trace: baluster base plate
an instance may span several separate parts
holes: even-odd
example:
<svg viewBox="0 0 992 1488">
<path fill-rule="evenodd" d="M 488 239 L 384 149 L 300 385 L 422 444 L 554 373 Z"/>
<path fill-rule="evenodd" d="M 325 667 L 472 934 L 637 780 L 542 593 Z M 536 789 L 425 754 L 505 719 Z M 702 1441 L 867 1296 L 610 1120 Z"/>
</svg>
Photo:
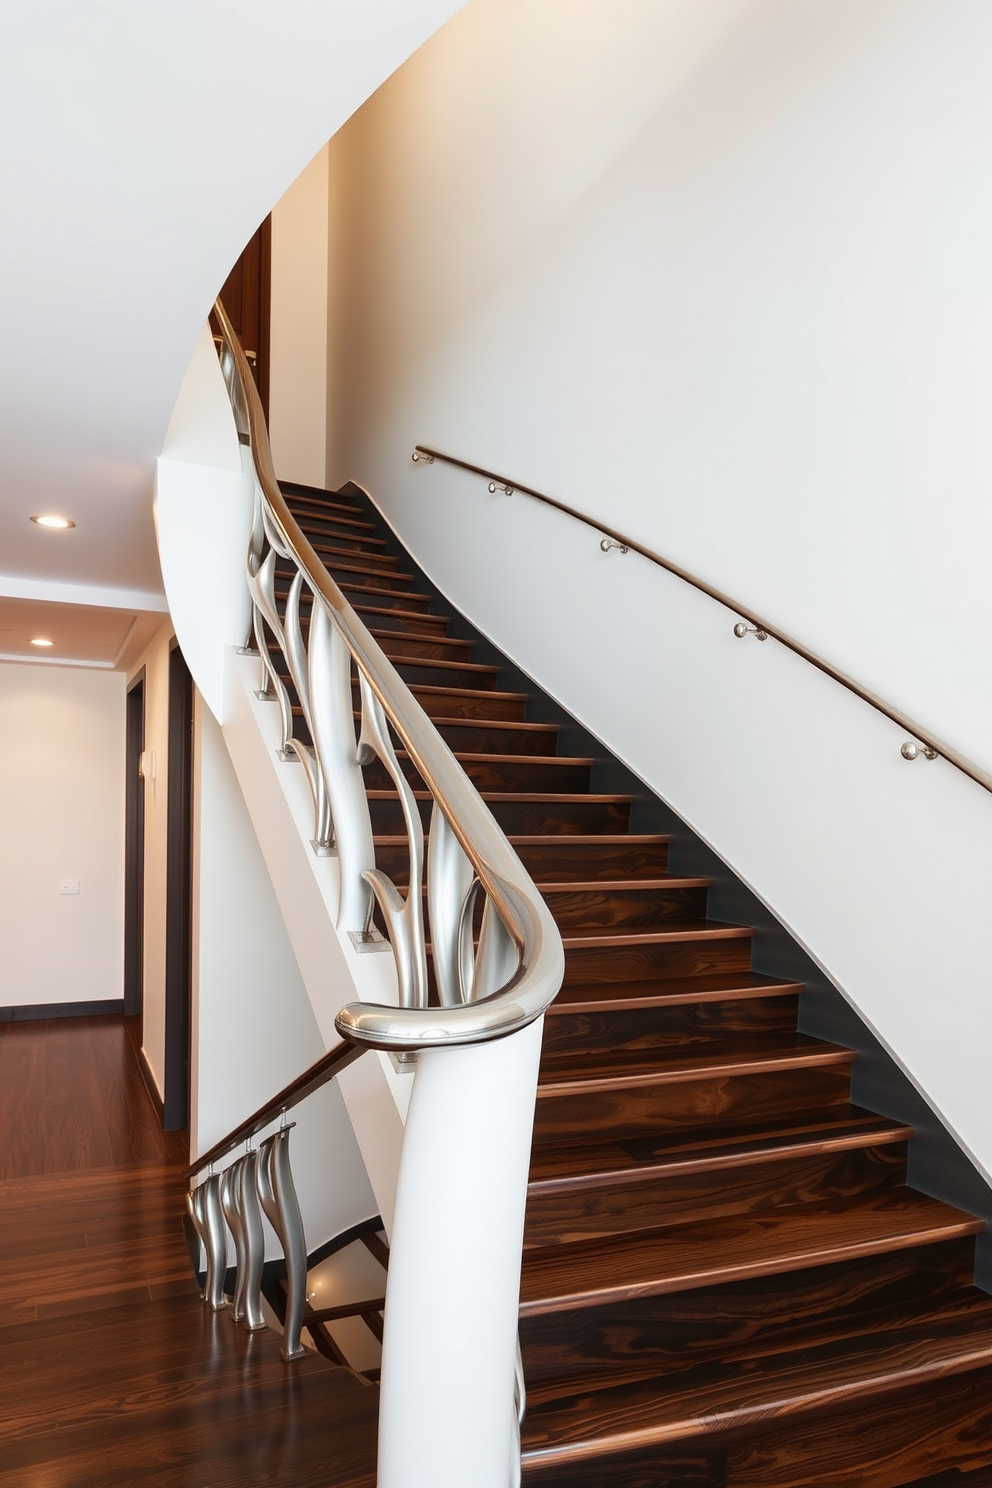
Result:
<svg viewBox="0 0 992 1488">
<path fill-rule="evenodd" d="M 367 953 L 391 950 L 391 943 L 373 926 L 368 932 L 348 931 L 349 937 L 355 950 L 361 953 Z"/>
</svg>

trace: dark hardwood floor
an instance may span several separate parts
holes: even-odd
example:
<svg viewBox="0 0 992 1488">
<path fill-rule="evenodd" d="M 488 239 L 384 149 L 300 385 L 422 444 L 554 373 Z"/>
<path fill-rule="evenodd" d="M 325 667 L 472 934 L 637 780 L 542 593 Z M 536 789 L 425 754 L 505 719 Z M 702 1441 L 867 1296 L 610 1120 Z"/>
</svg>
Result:
<svg viewBox="0 0 992 1488">
<path fill-rule="evenodd" d="M 16 1488 L 258 1488 L 374 1488 L 378 1391 L 348 1369 L 336 1368 L 315 1353 L 288 1366 L 279 1358 L 279 1337 L 273 1333 L 250 1335 L 202 1307 L 191 1272 L 182 1227 L 188 1147 L 186 1133 L 163 1133 L 139 1071 L 132 1027 L 113 1017 L 3 1025 L 0 1040 L 0 1484 Z"/>
<path fill-rule="evenodd" d="M 636 796 L 607 787 L 622 774 L 605 750 L 568 754 L 558 739 L 568 720 L 459 617 L 415 565 L 357 486 L 332 494 L 286 485 L 288 503 L 330 570 L 473 779 L 548 900 L 566 944 L 566 982 L 546 1021 L 529 1195 L 521 1300 L 521 1344 L 529 1396 L 522 1441 L 525 1488 L 976 1488 L 992 1479 L 992 1298 L 972 1287 L 974 1240 L 982 1221 L 906 1187 L 908 1125 L 851 1105 L 852 1050 L 797 1033 L 800 984 L 752 970 L 753 927 L 708 917 L 709 879 L 670 872 L 668 836 L 637 829 Z M 403 882 L 407 852 L 399 801 L 384 768 L 368 768 L 378 865 Z M 428 824 L 429 799 L 410 761 L 401 754 Z M 282 563 L 276 593 L 288 593 L 290 572 Z"/>
</svg>

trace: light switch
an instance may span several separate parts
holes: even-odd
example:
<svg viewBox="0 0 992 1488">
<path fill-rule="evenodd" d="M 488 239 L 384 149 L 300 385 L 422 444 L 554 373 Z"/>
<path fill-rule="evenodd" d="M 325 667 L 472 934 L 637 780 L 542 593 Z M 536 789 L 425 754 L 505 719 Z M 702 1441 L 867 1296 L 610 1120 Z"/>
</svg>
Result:
<svg viewBox="0 0 992 1488">
<path fill-rule="evenodd" d="M 80 881 L 77 879 L 65 879 L 60 882 L 60 894 L 65 895 L 78 895 L 80 891 Z"/>
</svg>

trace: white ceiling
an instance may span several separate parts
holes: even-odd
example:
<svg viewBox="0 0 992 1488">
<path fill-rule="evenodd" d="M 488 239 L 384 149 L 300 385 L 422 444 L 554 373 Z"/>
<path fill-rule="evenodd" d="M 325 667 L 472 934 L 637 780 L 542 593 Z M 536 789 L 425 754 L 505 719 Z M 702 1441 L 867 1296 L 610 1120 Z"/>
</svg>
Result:
<svg viewBox="0 0 992 1488">
<path fill-rule="evenodd" d="M 245 242 L 305 164 L 369 94 L 461 4 L 453 0 L 133 0 L 38 0 L 6 9 L 0 61 L 0 190 L 4 204 L 0 290 L 0 594 L 136 609 L 163 609 L 152 517 L 152 474 L 185 369 L 210 304 Z M 62 512 L 78 524 L 69 534 L 40 531 L 28 519 L 43 510 Z"/>
<path fill-rule="evenodd" d="M 66 664 L 113 668 L 125 667 L 131 659 L 136 658 L 164 619 L 163 614 L 145 613 L 119 608 L 106 608 L 0 597 L 0 661 L 24 661 L 45 664 Z M 31 644 L 36 637 L 52 641 L 51 647 L 40 648 Z"/>
</svg>

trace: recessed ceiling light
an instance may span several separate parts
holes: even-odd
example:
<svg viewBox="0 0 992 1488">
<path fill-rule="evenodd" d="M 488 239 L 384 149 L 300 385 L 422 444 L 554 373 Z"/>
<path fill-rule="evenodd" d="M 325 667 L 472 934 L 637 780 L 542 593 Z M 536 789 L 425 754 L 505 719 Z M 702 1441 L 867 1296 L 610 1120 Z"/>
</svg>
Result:
<svg viewBox="0 0 992 1488">
<path fill-rule="evenodd" d="M 51 529 L 66 529 L 75 527 L 74 522 L 64 517 L 54 514 L 33 515 L 29 520 L 40 526 Z"/>
<path fill-rule="evenodd" d="M 49 647 L 54 644 L 52 640 L 45 638 L 32 638 L 30 644 L 40 647 Z"/>
</svg>

